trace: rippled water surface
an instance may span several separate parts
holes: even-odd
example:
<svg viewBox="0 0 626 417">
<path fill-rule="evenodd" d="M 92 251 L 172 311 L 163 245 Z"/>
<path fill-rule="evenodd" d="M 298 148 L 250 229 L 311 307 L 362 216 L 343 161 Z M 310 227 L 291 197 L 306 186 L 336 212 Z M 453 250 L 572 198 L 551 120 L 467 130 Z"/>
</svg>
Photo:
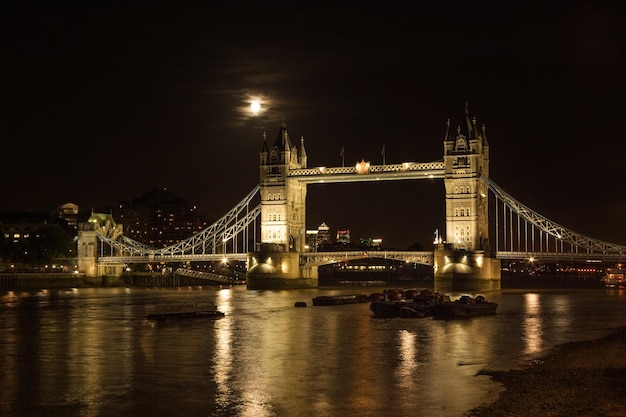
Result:
<svg viewBox="0 0 626 417">
<path fill-rule="evenodd" d="M 368 294 L 380 289 L 321 288 L 312 290 L 258 291 L 236 288 L 205 287 L 178 289 L 103 288 L 0 293 L 0 415 L 4 417 L 47 416 L 228 416 L 463 416 L 468 410 L 495 397 L 501 388 L 487 376 L 476 375 L 482 369 L 507 369 L 522 366 L 558 343 L 601 337 L 626 323 L 626 293 L 618 289 L 568 290 L 505 290 L 485 294 L 489 300 L 499 302 L 498 315 L 459 321 L 442 321 L 430 319 L 372 319 L 368 303 L 328 307 L 312 307 L 311 298 L 318 295 L 362 292 Z M 153 322 L 144 318 L 159 305 L 170 303 L 200 303 L 215 302 L 226 315 L 218 319 L 196 319 Z M 295 301 L 306 301 L 309 307 L 294 308 Z"/>
</svg>

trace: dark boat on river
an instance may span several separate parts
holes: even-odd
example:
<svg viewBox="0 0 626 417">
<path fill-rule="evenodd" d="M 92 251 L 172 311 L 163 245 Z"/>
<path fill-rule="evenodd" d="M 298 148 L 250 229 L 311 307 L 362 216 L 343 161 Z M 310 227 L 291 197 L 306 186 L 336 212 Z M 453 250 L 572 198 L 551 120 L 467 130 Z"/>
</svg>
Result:
<svg viewBox="0 0 626 417">
<path fill-rule="evenodd" d="M 217 318 L 222 317 L 226 314 L 217 310 L 217 306 L 212 303 L 210 304 L 171 304 L 158 306 L 155 312 L 147 315 L 146 318 L 149 320 L 163 321 L 169 319 L 200 318 Z"/>
<path fill-rule="evenodd" d="M 313 306 L 330 306 L 368 302 L 370 300 L 370 296 L 365 294 L 350 294 L 346 295 L 329 295 L 319 296 L 312 298 Z"/>
<path fill-rule="evenodd" d="M 498 304 L 494 302 L 487 302 L 484 296 L 480 295 L 473 298 L 468 295 L 463 295 L 457 300 L 438 304 L 433 310 L 433 318 L 438 319 L 447 319 L 468 318 L 481 316 L 494 315 L 496 312 Z"/>
<path fill-rule="evenodd" d="M 383 297 L 373 298 L 370 308 L 375 318 L 391 318 L 395 317 L 412 318 L 420 318 L 432 316 L 434 307 L 437 305 L 450 300 L 449 297 L 433 291 L 426 289 L 421 291 L 413 290 L 402 291 L 403 297 L 398 296 L 399 290 L 393 290 L 385 291 Z"/>
</svg>

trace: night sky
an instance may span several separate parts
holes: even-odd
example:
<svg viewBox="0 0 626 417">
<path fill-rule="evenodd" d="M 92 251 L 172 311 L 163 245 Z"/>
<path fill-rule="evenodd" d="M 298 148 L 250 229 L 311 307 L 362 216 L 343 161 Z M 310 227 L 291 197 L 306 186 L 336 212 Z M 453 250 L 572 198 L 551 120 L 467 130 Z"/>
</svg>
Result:
<svg viewBox="0 0 626 417">
<path fill-rule="evenodd" d="M 43 210 L 73 201 L 86 211 L 108 207 L 139 196 L 153 188 L 166 188 L 200 209 L 210 220 L 221 217 L 259 183 L 258 161 L 265 131 L 273 144 L 283 118 L 295 144 L 304 136 L 309 166 L 341 166 L 340 148 L 345 147 L 346 166 L 364 159 L 380 165 L 383 144 L 387 163 L 436 161 L 442 159 L 446 121 L 449 117 L 453 128 L 464 122 L 465 102 L 480 125 L 485 124 L 491 150 L 491 179 L 520 202 L 567 228 L 605 241 L 626 244 L 624 155 L 625 22 L 621 7 L 584 2 L 550 5 L 545 2 L 501 2 L 495 6 L 434 2 L 430 5 L 377 3 L 359 8 L 291 5 L 273 9 L 265 3 L 221 5 L 211 2 L 103 2 L 60 2 L 21 2 L 0 6 L 1 42 L 3 59 L 0 170 L 0 211 Z M 310 185 L 307 202 L 307 228 L 316 228 L 323 220 L 334 230 L 350 228 L 353 237 L 382 237 L 387 246 L 405 248 L 414 242 L 429 246 L 434 229 L 444 229 L 444 189 L 442 180 L 400 182 Z M 261 98 L 263 112 L 254 116 L 247 110 L 251 98 Z"/>
</svg>

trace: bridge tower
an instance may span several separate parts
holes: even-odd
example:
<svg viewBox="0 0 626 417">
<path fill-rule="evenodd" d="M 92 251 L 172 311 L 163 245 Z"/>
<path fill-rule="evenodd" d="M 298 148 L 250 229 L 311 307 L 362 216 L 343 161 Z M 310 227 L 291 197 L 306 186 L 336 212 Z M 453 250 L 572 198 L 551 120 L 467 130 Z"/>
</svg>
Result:
<svg viewBox="0 0 626 417">
<path fill-rule="evenodd" d="M 500 288 L 500 262 L 492 256 L 489 240 L 488 186 L 480 177 L 489 178 L 489 148 L 484 125 L 479 132 L 475 116 L 470 119 L 469 110 L 466 104 L 465 114 L 466 124 L 466 132 L 462 132 L 461 126 L 457 128 L 456 135 L 451 136 L 449 130 L 450 124 L 449 120 L 444 143 L 444 180 L 446 204 L 446 242 L 437 242 L 434 257 L 435 286 L 440 291 L 463 290 L 484 290 Z"/>
<path fill-rule="evenodd" d="M 307 168 L 307 157 L 302 137 L 299 148 L 292 143 L 284 119 L 274 146 L 268 146 L 265 133 L 260 154 L 261 237 L 261 241 L 256 250 L 248 255 L 247 287 L 251 289 L 278 288 L 315 288 L 318 284 L 316 268 L 300 269 L 300 253 L 304 251 L 306 240 L 306 184 L 294 178 L 289 178 L 289 170 Z"/>
<path fill-rule="evenodd" d="M 97 234 L 114 239 L 118 239 L 123 233 L 123 226 L 116 223 L 111 214 L 93 212 L 86 223 L 79 223 L 77 244 L 78 250 L 78 257 L 77 261 L 78 271 L 84 273 L 87 278 L 104 277 L 120 277 L 123 272 L 123 264 L 113 264 L 101 265 L 97 263 L 97 256 L 99 248 Z"/>
</svg>

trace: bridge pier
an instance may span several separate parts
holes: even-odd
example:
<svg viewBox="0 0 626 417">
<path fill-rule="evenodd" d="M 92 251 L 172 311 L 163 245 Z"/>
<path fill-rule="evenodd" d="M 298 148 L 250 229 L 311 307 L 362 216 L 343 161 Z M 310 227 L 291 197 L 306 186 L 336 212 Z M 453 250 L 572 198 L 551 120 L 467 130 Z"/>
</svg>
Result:
<svg viewBox="0 0 626 417">
<path fill-rule="evenodd" d="M 486 256 L 483 250 L 454 250 L 449 248 L 444 244 L 439 244 L 434 251 L 434 290 L 445 293 L 450 292 L 457 292 L 461 291 L 476 292 L 495 290 L 501 290 L 501 283 L 500 260 Z"/>
<path fill-rule="evenodd" d="M 248 271 L 246 275 L 246 281 L 247 289 L 291 289 L 314 288 L 318 288 L 318 272 L 316 266 L 304 268 L 300 268 L 300 255 L 296 252 L 266 251 L 257 251 L 248 254 Z"/>
</svg>

